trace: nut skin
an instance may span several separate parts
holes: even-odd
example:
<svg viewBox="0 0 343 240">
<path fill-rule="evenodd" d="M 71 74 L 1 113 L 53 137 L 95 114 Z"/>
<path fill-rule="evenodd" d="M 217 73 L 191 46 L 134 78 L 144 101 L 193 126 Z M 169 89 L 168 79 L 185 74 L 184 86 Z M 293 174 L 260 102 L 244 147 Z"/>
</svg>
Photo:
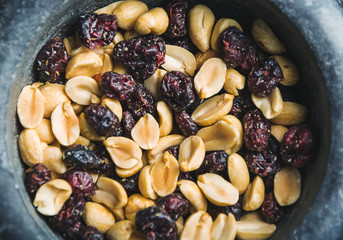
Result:
<svg viewBox="0 0 343 240">
<path fill-rule="evenodd" d="M 169 24 L 169 19 L 167 14 L 164 9 L 158 7 L 152 9 L 145 13 L 139 16 L 134 25 L 134 28 L 137 33 L 143 35 L 149 34 L 160 35 L 164 33 L 167 29 Z"/>
</svg>

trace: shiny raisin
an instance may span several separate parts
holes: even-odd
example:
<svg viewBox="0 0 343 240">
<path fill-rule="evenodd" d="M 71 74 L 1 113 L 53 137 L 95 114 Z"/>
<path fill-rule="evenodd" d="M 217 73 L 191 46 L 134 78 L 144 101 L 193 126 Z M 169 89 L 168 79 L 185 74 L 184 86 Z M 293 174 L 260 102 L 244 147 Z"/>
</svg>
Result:
<svg viewBox="0 0 343 240">
<path fill-rule="evenodd" d="M 62 176 L 62 178 L 66 180 L 71 185 L 73 193 L 77 195 L 84 196 L 91 196 L 95 194 L 95 185 L 92 178 L 89 173 L 83 170 L 73 169 L 66 171 Z"/>
<path fill-rule="evenodd" d="M 175 112 L 175 119 L 177 123 L 178 127 L 182 134 L 188 137 L 197 133 L 199 129 L 198 125 L 195 123 L 191 117 L 187 112 L 183 111 L 184 112 Z"/>
<path fill-rule="evenodd" d="M 241 217 L 243 212 L 242 207 L 242 195 L 237 203 L 231 206 L 227 206 L 223 207 L 215 205 L 210 202 L 208 202 L 208 206 L 207 210 L 210 215 L 211 215 L 212 219 L 216 219 L 219 214 L 222 213 L 226 214 L 227 215 L 230 213 L 232 213 L 237 221 L 239 221 Z"/>
<path fill-rule="evenodd" d="M 86 226 L 82 228 L 81 227 L 80 234 L 80 240 L 101 240 L 105 239 L 104 235 L 96 228 L 91 226 Z"/>
<path fill-rule="evenodd" d="M 261 177 L 269 176 L 274 174 L 281 170 L 282 166 L 280 156 L 272 151 L 268 149 L 267 149 L 260 152 L 247 151 L 245 158 L 249 171 Z"/>
<path fill-rule="evenodd" d="M 168 38 L 173 38 L 182 37 L 188 34 L 187 30 L 186 15 L 189 7 L 187 2 L 183 0 L 174 0 L 168 4 L 167 9 L 167 13 L 169 17 L 169 24 L 165 34 Z"/>
<path fill-rule="evenodd" d="M 240 91 L 240 94 L 234 98 L 232 107 L 229 113 L 229 114 L 233 115 L 239 119 L 242 120 L 246 112 L 254 108 L 254 105 L 251 98 L 251 94 L 247 93 L 247 91 Z"/>
<path fill-rule="evenodd" d="M 133 175 L 134 176 L 124 178 L 117 176 L 114 177 L 114 179 L 120 183 L 124 188 L 129 196 L 133 194 L 141 192 L 139 190 L 138 182 L 139 178 L 139 176 L 140 172 L 137 173 Z"/>
<path fill-rule="evenodd" d="M 271 193 L 266 194 L 262 205 L 261 208 L 261 212 L 266 221 L 270 223 L 274 223 L 279 221 L 283 216 L 283 210 L 278 204 L 274 196 L 273 192 L 269 192 Z"/>
<path fill-rule="evenodd" d="M 159 198 L 156 203 L 156 206 L 161 208 L 165 210 L 174 221 L 175 221 L 180 217 L 186 215 L 189 209 L 189 201 L 179 193 L 174 193 L 163 197 Z"/>
<path fill-rule="evenodd" d="M 134 80 L 131 75 L 121 74 L 120 74 L 113 72 L 107 72 L 102 75 L 101 80 L 101 89 L 102 93 L 111 98 L 122 101 L 123 100 L 127 99 L 129 95 L 133 92 L 136 83 Z"/>
<path fill-rule="evenodd" d="M 123 114 L 122 119 L 123 137 L 124 136 L 128 138 L 131 138 L 131 131 L 134 126 L 135 126 L 136 122 L 131 112 L 127 111 L 126 110 Z"/>
<path fill-rule="evenodd" d="M 51 180 L 51 171 L 46 167 L 42 164 L 40 163 L 35 165 L 34 165 L 26 177 L 26 183 L 25 181 L 26 188 L 29 194 L 32 196 L 36 193 L 40 186 L 47 182 Z"/>
<path fill-rule="evenodd" d="M 98 157 L 100 160 L 99 164 L 94 168 L 96 168 L 98 172 L 103 174 L 108 175 L 114 172 L 115 170 L 115 166 L 108 153 L 106 149 L 106 148 L 102 142 L 96 142 L 90 144 L 89 149 L 95 153 Z"/>
<path fill-rule="evenodd" d="M 222 151 L 214 151 L 212 152 L 207 152 L 206 154 L 203 162 L 199 169 L 196 170 L 197 175 L 199 175 L 207 173 L 215 173 L 224 177 L 228 177 L 227 168 L 227 163 L 229 155 L 226 152 Z"/>
</svg>

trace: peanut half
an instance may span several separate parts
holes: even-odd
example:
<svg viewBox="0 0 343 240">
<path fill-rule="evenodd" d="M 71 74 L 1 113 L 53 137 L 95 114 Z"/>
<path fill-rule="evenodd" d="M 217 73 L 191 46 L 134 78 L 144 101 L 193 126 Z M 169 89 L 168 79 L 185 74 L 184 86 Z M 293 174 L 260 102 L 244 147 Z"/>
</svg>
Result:
<svg viewBox="0 0 343 240">
<path fill-rule="evenodd" d="M 124 209 L 125 209 L 125 213 L 126 219 L 130 220 L 131 222 L 135 223 L 135 219 L 136 215 L 137 212 L 144 209 L 155 205 L 154 201 L 151 200 L 142 196 L 141 194 L 137 193 L 135 193 L 128 198 L 128 201 Z"/>
<path fill-rule="evenodd" d="M 155 119 L 150 113 L 146 114 L 138 120 L 134 127 L 132 128 L 131 133 L 132 138 L 142 149 L 149 150 L 155 147 L 159 139 L 160 132 L 159 129 L 159 125 Z"/>
<path fill-rule="evenodd" d="M 144 13 L 138 17 L 134 25 L 134 28 L 137 33 L 143 35 L 149 34 L 160 35 L 164 33 L 167 29 L 169 24 L 169 20 L 168 16 L 166 12 L 163 8 L 157 7 L 156 7 Z"/>
<path fill-rule="evenodd" d="M 66 79 L 70 79 L 77 76 L 86 76 L 91 77 L 95 75 L 100 72 L 100 70 L 103 64 L 101 57 L 97 54 L 93 52 L 89 51 L 90 52 L 83 52 L 76 55 L 68 62 L 66 69 Z"/>
<path fill-rule="evenodd" d="M 205 145 L 202 139 L 198 136 L 190 136 L 183 141 L 180 146 L 178 159 L 181 171 L 186 172 L 195 170 L 199 168 L 203 162 L 205 155 Z"/>
<path fill-rule="evenodd" d="M 22 159 L 27 165 L 32 166 L 43 161 L 43 151 L 47 146 L 47 144 L 41 141 L 36 131 L 32 129 L 24 129 L 20 134 L 18 138 L 18 142 L 20 154 L 22 158 Z"/>
<path fill-rule="evenodd" d="M 226 78 L 224 84 L 224 90 L 229 93 L 235 96 L 238 96 L 239 94 L 238 90 L 242 90 L 244 88 L 245 84 L 245 77 L 236 70 L 232 68 L 229 68 L 226 73 Z"/>
<path fill-rule="evenodd" d="M 301 175 L 298 169 L 290 166 L 286 166 L 280 171 L 275 175 L 274 182 L 274 194 L 276 199 L 280 206 L 287 206 L 292 204 L 296 202 L 300 196 L 301 192 Z"/>
<path fill-rule="evenodd" d="M 133 28 L 134 24 L 138 18 L 140 16 L 144 13 L 148 11 L 148 8 L 146 4 L 140 1 L 123 1 L 117 5 L 114 10 L 112 14 L 117 16 L 118 22 L 118 26 L 123 29 L 126 30 L 130 30 Z"/>
<path fill-rule="evenodd" d="M 187 198 L 196 211 L 206 211 L 207 209 L 207 201 L 197 184 L 190 180 L 179 180 L 177 184 L 179 188 L 181 193 Z"/>
<path fill-rule="evenodd" d="M 221 213 L 217 216 L 216 220 L 213 223 L 211 230 L 211 240 L 234 240 L 236 235 L 236 230 L 237 226 L 236 220 L 233 214 L 229 212 L 228 216 L 222 213 Z"/>
<path fill-rule="evenodd" d="M 41 123 L 35 128 L 34 129 L 37 133 L 41 141 L 47 143 L 45 144 L 50 144 L 54 142 L 56 139 L 52 131 L 51 122 L 50 120 L 46 119 L 42 119 Z"/>
<path fill-rule="evenodd" d="M 209 51 L 203 52 L 199 52 L 195 55 L 197 67 L 196 66 L 196 70 L 199 70 L 206 61 L 211 58 L 219 58 L 220 56 L 220 54 L 212 49 L 207 50 Z"/>
<path fill-rule="evenodd" d="M 216 51 L 220 51 L 220 34 L 229 27 L 234 26 L 238 28 L 242 33 L 243 31 L 239 23 L 233 19 L 227 18 L 221 18 L 216 23 L 211 36 L 211 45 L 212 49 Z"/>
<path fill-rule="evenodd" d="M 124 36 L 124 40 L 129 40 L 133 38 L 139 37 L 141 35 L 139 34 L 134 30 L 129 30 L 125 32 L 123 38 Z"/>
<path fill-rule="evenodd" d="M 238 136 L 237 140 L 233 146 L 228 149 L 225 150 L 228 155 L 238 152 L 241 148 L 243 144 L 243 127 L 241 121 L 236 117 L 232 115 L 227 115 L 220 119 L 224 121 L 235 128 L 238 132 Z"/>
<path fill-rule="evenodd" d="M 84 76 L 78 76 L 68 80 L 65 86 L 65 91 L 69 98 L 73 101 L 81 105 L 89 105 L 91 102 L 91 97 L 94 93 L 97 96 L 101 96 L 100 88 L 99 87 L 96 81 L 92 78 Z"/>
<path fill-rule="evenodd" d="M 106 208 L 100 204 L 92 202 L 86 202 L 85 210 L 84 211 L 82 215 L 83 218 L 87 226 L 88 225 L 97 228 L 100 232 L 105 233 L 115 224 L 115 219 L 112 213 Z"/>
<path fill-rule="evenodd" d="M 207 240 L 211 239 L 211 229 L 213 221 L 212 220 L 211 216 L 206 212 L 202 211 L 198 211 L 190 216 L 187 220 L 184 226 L 184 228 L 181 234 L 180 239 L 181 240 Z"/>
<path fill-rule="evenodd" d="M 101 105 L 102 105 L 108 108 L 118 117 L 119 121 L 121 121 L 122 117 L 122 108 L 121 103 L 117 100 L 107 97 L 103 97 L 101 100 Z"/>
<path fill-rule="evenodd" d="M 272 92 L 268 97 L 258 97 L 257 95 L 253 94 L 252 95 L 252 100 L 256 107 L 260 109 L 265 117 L 268 119 L 271 119 L 276 117 L 280 114 L 281 114 L 283 107 L 283 102 L 281 94 L 279 88 L 275 88 Z"/>
<path fill-rule="evenodd" d="M 256 218 L 254 214 L 252 217 L 248 216 L 245 220 L 243 215 L 242 219 L 239 221 L 237 221 L 237 239 L 244 240 L 252 240 L 259 239 L 261 240 L 268 239 L 272 236 L 276 229 L 276 228 L 275 224 L 268 223 L 259 218 Z"/>
<path fill-rule="evenodd" d="M 228 159 L 228 173 L 231 184 L 235 187 L 236 187 L 239 192 L 240 195 L 244 193 L 247 189 L 249 185 L 250 181 L 250 176 L 249 171 L 247 165 L 245 161 L 239 154 L 235 153 L 231 155 L 230 155 Z"/>
<path fill-rule="evenodd" d="M 284 135 L 288 130 L 288 128 L 283 126 L 277 125 L 272 125 L 271 128 L 271 134 L 281 143 L 283 139 Z"/>
<path fill-rule="evenodd" d="M 107 231 L 106 236 L 108 240 L 129 240 L 132 234 L 135 230 L 135 225 L 129 220 L 123 220 L 116 223 Z"/>
<path fill-rule="evenodd" d="M 55 146 L 47 146 L 43 151 L 43 159 L 42 163 L 49 169 L 54 172 L 59 174 L 63 174 L 67 169 L 67 168 L 65 164 L 62 159 L 62 152 L 60 148 Z"/>
<path fill-rule="evenodd" d="M 160 88 L 162 80 L 167 71 L 166 71 L 162 69 L 157 69 L 152 76 L 151 75 L 148 79 L 144 80 L 144 84 L 149 91 L 150 91 L 154 98 L 158 100 L 162 99 L 161 93 L 160 92 Z"/>
<path fill-rule="evenodd" d="M 173 127 L 173 113 L 171 109 L 168 105 L 168 104 L 162 101 L 159 101 L 157 104 L 156 108 L 159 115 L 159 129 L 160 137 L 162 137 L 167 135 L 172 131 Z"/>
<path fill-rule="evenodd" d="M 300 124 L 305 121 L 308 111 L 306 107 L 300 104 L 293 102 L 283 102 L 283 107 L 281 113 L 274 118 L 273 117 L 270 121 L 275 124 L 285 126 L 289 126 L 296 125 Z"/>
<path fill-rule="evenodd" d="M 149 198 L 154 200 L 158 197 L 155 191 L 152 186 L 151 173 L 151 169 L 152 165 L 147 165 L 149 166 L 145 166 L 140 173 L 138 183 L 139 189 L 141 193 L 144 197 Z"/>
<path fill-rule="evenodd" d="M 244 195 L 243 200 L 243 209 L 246 211 L 253 211 L 259 208 L 262 204 L 264 200 L 265 188 L 263 180 L 258 176 L 256 176 L 252 184 L 250 184 Z"/>
<path fill-rule="evenodd" d="M 300 76 L 299 70 L 298 69 L 296 65 L 289 59 L 283 56 L 275 55 L 270 57 L 273 58 L 276 60 L 280 67 L 282 71 L 284 78 L 284 80 L 279 83 L 286 86 L 292 86 L 297 84 L 299 80 Z"/>
<path fill-rule="evenodd" d="M 96 13 L 100 15 L 101 14 L 105 14 L 112 15 L 114 10 L 118 5 L 118 4 L 122 2 L 123 1 L 120 1 L 112 3 L 108 5 L 106 5 L 106 6 L 96 10 L 96 11 L 93 12 Z"/>
<path fill-rule="evenodd" d="M 119 177 L 125 178 L 130 177 L 134 175 L 140 171 L 143 167 L 143 162 L 141 159 L 136 165 L 131 168 L 127 169 L 123 169 L 123 168 L 116 167 L 116 172 Z"/>
</svg>

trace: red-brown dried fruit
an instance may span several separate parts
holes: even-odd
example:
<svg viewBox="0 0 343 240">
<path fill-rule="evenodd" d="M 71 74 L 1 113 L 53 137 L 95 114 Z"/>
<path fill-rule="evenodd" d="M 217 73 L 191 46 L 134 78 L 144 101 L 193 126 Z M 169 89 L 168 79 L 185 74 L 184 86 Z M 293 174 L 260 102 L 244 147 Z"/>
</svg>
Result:
<svg viewBox="0 0 343 240">
<path fill-rule="evenodd" d="M 114 179 L 120 183 L 124 188 L 129 196 L 136 193 L 140 193 L 138 184 L 139 176 L 140 172 L 137 173 L 133 175 L 134 176 L 124 178 L 117 176 L 114 177 Z"/>
<path fill-rule="evenodd" d="M 247 37 L 248 45 L 246 55 L 244 60 L 240 67 L 243 72 L 247 72 L 251 70 L 251 68 L 255 65 L 258 60 L 258 56 L 257 47 L 254 41 L 249 37 Z"/>
<path fill-rule="evenodd" d="M 275 175 L 270 175 L 265 177 L 264 176 L 263 180 L 265 188 L 265 193 L 267 194 L 271 192 L 273 192 L 274 188 L 274 179 Z"/>
<path fill-rule="evenodd" d="M 107 175 L 109 175 L 115 171 L 115 166 L 108 153 L 106 149 L 106 148 L 102 142 L 97 142 L 93 143 L 89 146 L 90 150 L 94 152 L 96 156 L 100 159 L 100 161 L 95 168 L 100 173 Z"/>
<path fill-rule="evenodd" d="M 131 138 L 131 131 L 134 126 L 135 126 L 136 122 L 131 112 L 127 111 L 126 110 L 123 114 L 122 119 L 123 137 L 124 136 L 128 138 Z"/>
<path fill-rule="evenodd" d="M 28 192 L 32 197 L 35 193 L 36 193 L 40 186 L 47 182 L 51 180 L 51 171 L 46 167 L 42 164 L 41 163 L 34 165 L 29 173 L 27 174 L 26 179 L 25 185 Z"/>
<path fill-rule="evenodd" d="M 186 36 L 188 32 L 187 30 L 186 21 L 186 17 L 188 9 L 188 4 L 186 1 L 182 0 L 175 0 L 171 2 L 170 2 L 167 7 L 167 12 L 169 19 L 169 24 L 165 34 L 168 38 L 174 38 Z"/>
<path fill-rule="evenodd" d="M 80 240 L 101 240 L 105 239 L 104 235 L 96 228 L 91 226 L 86 226 L 82 228 L 81 227 L 80 234 Z"/>
<path fill-rule="evenodd" d="M 66 239 L 69 240 L 74 240 L 79 238 L 80 231 L 84 226 L 84 224 L 80 222 L 82 221 L 77 221 L 74 225 L 70 226 L 65 229 L 61 230 L 59 229 L 55 229 L 58 232 Z M 52 226 L 53 230 L 55 228 Z"/>
<path fill-rule="evenodd" d="M 198 176 L 207 173 L 214 173 L 222 176 L 225 178 L 229 177 L 228 176 L 227 169 L 227 164 L 229 155 L 224 151 L 215 151 L 211 152 L 207 152 L 206 154 L 203 162 L 199 169 L 196 170 L 196 173 Z"/>
<path fill-rule="evenodd" d="M 196 182 L 197 178 L 196 177 L 196 171 L 182 172 L 181 170 L 178 178 L 178 181 L 183 179 L 188 180 L 192 180 L 190 181 Z"/>
<path fill-rule="evenodd" d="M 171 154 L 177 159 L 178 159 L 179 152 L 180 146 L 178 145 L 174 145 L 176 146 L 171 146 L 166 149 L 165 151 L 167 151 Z"/>
<path fill-rule="evenodd" d="M 134 80 L 131 75 L 121 74 L 120 74 L 113 72 L 107 72 L 102 75 L 101 80 L 101 92 L 107 96 L 114 99 L 122 101 L 123 100 L 127 99 L 129 96 L 133 91 L 136 84 Z"/>
<path fill-rule="evenodd" d="M 237 221 L 239 221 L 242 216 L 243 211 L 242 208 L 242 203 L 243 195 L 241 195 L 239 201 L 235 204 L 231 206 L 227 206 L 223 207 L 215 205 L 210 202 L 208 202 L 208 206 L 207 210 L 210 215 L 211 215 L 212 219 L 216 219 L 219 214 L 222 213 L 226 214 L 227 215 L 230 213 L 232 213 Z"/>
<path fill-rule="evenodd" d="M 172 45 L 180 46 L 180 47 L 184 48 L 194 54 L 196 54 L 198 50 L 198 49 L 194 44 L 191 39 L 188 36 L 180 38 L 166 39 L 166 43 Z"/>
<path fill-rule="evenodd" d="M 161 208 L 167 212 L 171 218 L 175 221 L 180 217 L 186 215 L 189 209 L 189 201 L 179 193 L 174 193 L 163 197 L 159 198 L 156 203 L 156 206 Z"/>
<path fill-rule="evenodd" d="M 182 134 L 188 137 L 197 133 L 199 129 L 198 125 L 195 123 L 191 117 L 187 112 L 183 111 L 184 112 L 175 112 L 175 119 L 179 128 Z"/>
<path fill-rule="evenodd" d="M 232 107 L 229 113 L 229 114 L 233 115 L 239 119 L 242 120 L 247 111 L 248 111 L 254 108 L 255 107 L 252 101 L 251 97 L 251 93 L 245 90 L 241 91 L 239 91 L 239 95 L 234 98 Z"/>
<path fill-rule="evenodd" d="M 273 192 L 269 192 L 271 193 L 266 194 L 263 202 L 261 208 L 261 212 L 267 222 L 272 223 L 274 223 L 280 220 L 283 216 L 283 214 L 284 214 L 282 209 L 278 204 L 274 196 Z"/>
<path fill-rule="evenodd" d="M 247 151 L 244 159 L 246 161 L 249 171 L 261 177 L 272 175 L 276 173 L 281 170 L 282 166 L 280 157 L 275 153 L 269 149 L 267 149 L 260 152 Z"/>
<path fill-rule="evenodd" d="M 64 179 L 71 185 L 73 193 L 74 194 L 82 196 L 91 196 L 95 194 L 95 185 L 92 178 L 89 173 L 83 170 L 73 169 L 66 171 L 62 176 L 63 180 Z"/>
</svg>

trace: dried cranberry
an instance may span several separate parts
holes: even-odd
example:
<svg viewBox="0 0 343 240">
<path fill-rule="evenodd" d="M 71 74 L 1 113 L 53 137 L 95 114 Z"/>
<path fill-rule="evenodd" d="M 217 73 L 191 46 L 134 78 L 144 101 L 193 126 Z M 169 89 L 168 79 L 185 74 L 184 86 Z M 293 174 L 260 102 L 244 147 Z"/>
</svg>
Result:
<svg viewBox="0 0 343 240">
<path fill-rule="evenodd" d="M 281 207 L 278 204 L 274 196 L 273 192 L 268 193 L 270 194 L 265 195 L 265 197 L 263 203 L 261 207 L 261 212 L 267 222 L 272 223 L 274 223 L 280 220 L 283 216 L 283 211 Z"/>
<path fill-rule="evenodd" d="M 192 79 L 181 72 L 175 71 L 170 71 L 165 74 L 162 80 L 161 85 L 161 94 L 164 99 L 169 105 L 172 108 L 177 112 L 180 112 L 184 110 L 194 102 L 195 96 L 193 90 L 193 86 Z"/>
<path fill-rule="evenodd" d="M 220 213 L 223 213 L 227 215 L 230 213 L 232 213 L 237 221 L 239 221 L 242 215 L 243 210 L 242 209 L 242 196 L 241 196 L 239 201 L 235 204 L 231 206 L 224 206 L 226 207 L 217 206 L 209 202 L 208 201 L 208 206 L 207 210 L 208 212 L 211 216 L 214 221 Z"/>
<path fill-rule="evenodd" d="M 87 227 L 83 227 L 80 232 L 80 240 L 101 240 L 105 239 L 103 234 L 96 228 L 91 226 L 85 226 Z"/>
<path fill-rule="evenodd" d="M 42 164 L 40 163 L 35 165 L 34 165 L 29 173 L 27 174 L 26 179 L 26 188 L 28 192 L 31 196 L 34 195 L 41 185 L 51 180 L 51 171 Z"/>
<path fill-rule="evenodd" d="M 248 86 L 252 93 L 253 93 L 260 97 L 267 97 L 276 87 L 278 83 L 284 79 L 282 71 L 279 65 L 274 58 L 269 58 L 267 59 L 258 61 L 252 69 L 249 75 L 248 80 Z"/>
<path fill-rule="evenodd" d="M 245 157 L 246 162 L 248 166 L 249 171 L 261 177 L 272 175 L 276 173 L 281 170 L 282 166 L 280 161 L 280 157 L 275 153 L 269 149 L 266 149 L 261 152 L 257 152 L 247 151 Z"/>
<path fill-rule="evenodd" d="M 68 56 L 67 51 L 62 39 L 60 37 L 56 37 L 47 41 L 47 43 L 41 48 L 36 57 L 36 61 L 35 62 L 38 75 L 38 80 L 42 82 L 48 81 L 52 83 L 65 84 L 66 80 L 65 75 L 66 66 L 68 61 Z"/>
<path fill-rule="evenodd" d="M 96 169 L 98 172 L 107 175 L 105 174 L 110 174 L 114 172 L 115 170 L 115 166 L 108 153 L 106 149 L 106 148 L 102 142 L 98 142 L 90 144 L 89 149 L 95 153 L 100 160 L 99 164 L 98 164 L 92 169 Z"/>
<path fill-rule="evenodd" d="M 265 177 L 264 176 L 263 180 L 265 187 L 265 193 L 267 194 L 271 192 L 273 192 L 274 188 L 274 179 L 275 175 L 270 175 Z"/>
<path fill-rule="evenodd" d="M 186 180 L 190 180 L 191 181 L 196 182 L 197 178 L 196 180 L 196 171 L 183 172 L 181 170 L 178 178 L 178 180 L 182 180 L 182 179 Z"/>
<path fill-rule="evenodd" d="M 196 124 L 188 113 L 183 111 L 184 112 L 175 112 L 175 119 L 182 134 L 188 137 L 189 136 L 194 135 L 198 132 L 199 128 L 197 124 Z"/>
<path fill-rule="evenodd" d="M 148 240 L 177 240 L 177 228 L 175 223 L 166 211 L 158 207 L 152 206 L 140 211 L 136 215 L 136 222 L 135 220 L 137 230 L 143 233 Z"/>
<path fill-rule="evenodd" d="M 255 65 L 258 60 L 257 46 L 256 45 L 254 41 L 249 37 L 247 37 L 248 42 L 248 46 L 245 58 L 241 66 L 242 71 L 245 72 L 250 71 L 253 66 Z"/>
<path fill-rule="evenodd" d="M 83 170 L 73 169 L 66 171 L 62 176 L 62 178 L 69 182 L 72 188 L 73 193 L 77 195 L 84 196 L 91 196 L 95 194 L 95 185 L 92 178 L 89 173 Z"/>
<path fill-rule="evenodd" d="M 175 0 L 171 2 L 170 2 L 167 7 L 167 11 L 169 18 L 169 24 L 167 30 L 166 29 L 165 35 L 169 38 L 183 37 L 183 36 L 187 35 L 186 19 L 186 15 L 188 10 L 188 4 L 186 1 L 182 0 Z"/>
<path fill-rule="evenodd" d="M 139 178 L 139 176 L 140 172 L 137 173 L 130 177 L 122 178 L 118 176 L 115 176 L 114 179 L 120 183 L 124 188 L 129 196 L 133 194 L 141 192 L 139 190 L 138 182 Z"/>
<path fill-rule="evenodd" d="M 81 43 L 85 46 L 90 49 L 94 49 L 99 46 L 106 46 L 110 44 L 113 40 L 117 32 L 117 18 L 115 15 L 101 14 L 99 15 L 95 13 L 89 13 L 81 15 L 77 28 Z"/>
<path fill-rule="evenodd" d="M 131 138 L 131 131 L 134 126 L 135 126 L 136 122 L 131 112 L 127 111 L 126 110 L 123 114 L 122 118 L 123 136 L 130 138 Z"/>
<path fill-rule="evenodd" d="M 113 136 L 117 136 L 122 134 L 122 130 L 120 124 L 120 122 L 118 118 L 111 110 L 106 107 L 99 104 L 90 104 L 90 105 L 86 107 L 84 111 L 87 121 L 90 125 L 99 135 L 107 137 Z"/>
<path fill-rule="evenodd" d="M 239 119 L 243 119 L 244 116 L 247 111 L 253 109 L 254 107 L 254 105 L 251 98 L 251 93 L 246 90 L 241 90 L 243 91 L 240 91 L 239 95 L 234 98 L 232 107 L 229 114 L 233 115 Z"/>
<path fill-rule="evenodd" d="M 178 159 L 179 151 L 180 146 L 178 145 L 174 145 L 176 146 L 172 146 L 168 147 L 165 151 L 169 151 L 169 153 L 173 155 L 176 159 Z"/>
<path fill-rule="evenodd" d="M 193 94 L 195 95 L 195 99 L 194 99 L 193 103 L 192 103 L 187 107 L 186 111 L 190 116 L 194 111 L 204 100 L 205 99 L 200 99 L 198 95 L 199 94 Z"/>
<path fill-rule="evenodd" d="M 207 173 L 215 173 L 225 177 L 227 176 L 227 163 L 229 155 L 227 154 L 223 151 L 213 151 L 215 152 L 210 152 L 206 154 L 203 162 L 199 169 L 196 170 L 197 175 L 199 175 Z"/>
<path fill-rule="evenodd" d="M 131 75 L 121 74 L 120 74 L 113 72 L 107 72 L 102 75 L 101 80 L 101 89 L 102 93 L 111 98 L 122 101 L 123 100 L 127 99 L 129 95 L 133 92 L 136 83 L 134 80 Z"/>
<path fill-rule="evenodd" d="M 281 144 L 281 153 L 282 159 L 285 164 L 291 165 L 298 168 L 302 168 L 312 157 L 313 153 L 314 139 L 311 130 L 306 124 L 302 125 L 294 126 L 288 129 L 284 136 L 283 140 Z"/>
<path fill-rule="evenodd" d="M 171 45 L 175 45 L 183 48 L 189 51 L 194 54 L 196 54 L 198 50 L 198 48 L 197 48 L 189 37 L 183 37 L 181 38 L 167 39 L 166 42 Z"/>
<path fill-rule="evenodd" d="M 82 221 L 77 221 L 75 224 L 65 228 L 66 229 L 55 229 L 56 231 L 61 233 L 61 234 L 65 239 L 72 240 L 78 239 L 80 235 L 79 235 L 81 230 L 84 226 L 85 225 L 80 222 Z M 53 228 L 54 229 L 53 225 L 49 225 Z"/>
<path fill-rule="evenodd" d="M 135 38 L 128 40 L 122 41 L 115 45 L 113 52 L 113 57 L 115 62 L 122 64 L 128 67 L 132 70 L 133 77 L 137 80 L 144 80 L 150 77 L 165 61 L 164 59 L 166 50 L 165 47 L 165 43 L 162 37 L 153 35 L 148 35 L 143 37 Z"/>
<path fill-rule="evenodd" d="M 189 207 L 189 201 L 179 193 L 174 193 L 163 197 L 159 198 L 156 203 L 156 206 L 161 208 L 165 210 L 175 222 L 178 218 L 187 214 Z"/>
<path fill-rule="evenodd" d="M 244 141 L 247 148 L 252 151 L 261 151 L 267 147 L 268 145 L 268 141 L 271 134 L 271 126 L 270 122 L 266 119 L 260 111 L 256 109 L 257 110 L 251 110 L 246 113 L 243 119 L 244 129 Z"/>
</svg>

